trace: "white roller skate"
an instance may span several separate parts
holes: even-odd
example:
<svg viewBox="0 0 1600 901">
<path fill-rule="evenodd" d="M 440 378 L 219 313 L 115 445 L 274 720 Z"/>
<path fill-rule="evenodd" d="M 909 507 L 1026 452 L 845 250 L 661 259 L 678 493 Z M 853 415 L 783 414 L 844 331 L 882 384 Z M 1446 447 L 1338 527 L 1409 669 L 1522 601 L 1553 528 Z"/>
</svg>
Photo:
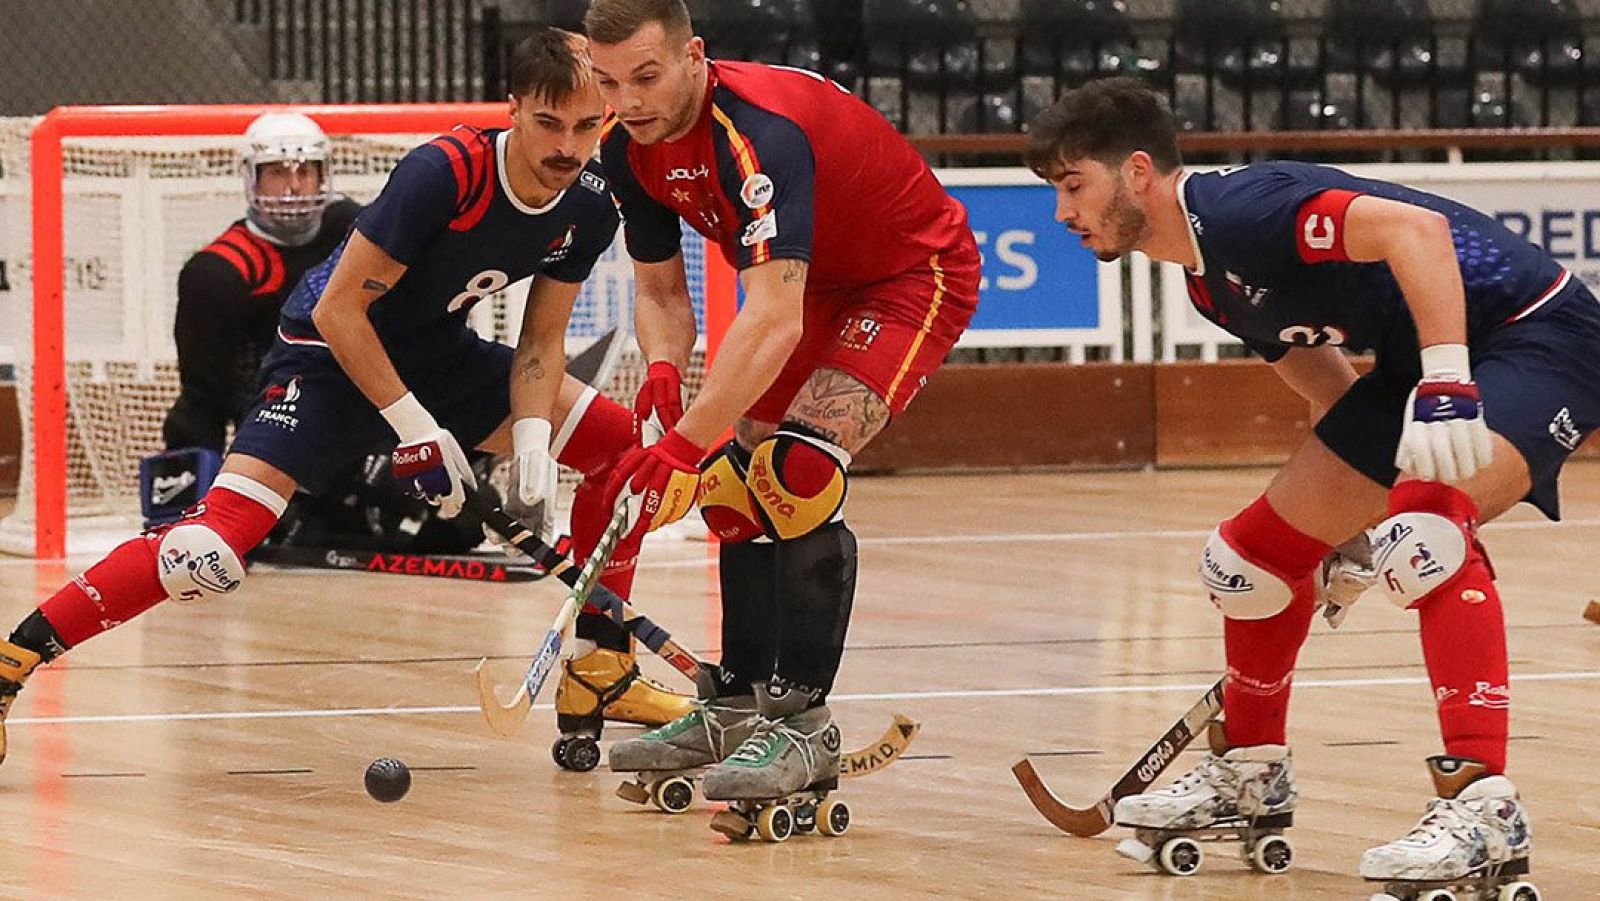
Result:
<svg viewBox="0 0 1600 901">
<path fill-rule="evenodd" d="M 719 762 L 731 753 L 756 730 L 759 720 L 755 698 L 745 696 L 708 701 L 695 701 L 687 714 L 641 736 L 612 744 L 609 761 L 612 771 L 634 773 L 633 780 L 618 785 L 617 796 L 633 803 L 652 804 L 666 813 L 685 813 L 693 804 L 696 784 L 706 768 Z"/>
<path fill-rule="evenodd" d="M 1485 775 L 1483 763 L 1463 758 L 1440 756 L 1428 758 L 1428 767 L 1438 794 L 1412 832 L 1392 842 L 1366 851 L 1361 862 L 1360 875 L 1370 881 L 1384 883 L 1384 891 L 1373 895 L 1372 901 L 1540 901 L 1540 891 L 1528 880 L 1531 831 L 1525 810 L 1512 783 L 1502 775 Z"/>
<path fill-rule="evenodd" d="M 1205 857 L 1200 842 L 1241 841 L 1241 855 L 1252 868 L 1271 875 L 1287 871 L 1295 855 L 1291 841 L 1281 833 L 1291 825 L 1297 796 L 1293 783 L 1290 751 L 1283 745 L 1267 745 L 1234 748 L 1223 752 L 1220 723 L 1210 726 L 1212 749 L 1193 770 L 1165 789 L 1121 798 L 1114 809 L 1114 824 L 1134 828 L 1135 836 L 1118 844 L 1117 852 L 1170 875 L 1187 876 L 1199 871 Z"/>
</svg>

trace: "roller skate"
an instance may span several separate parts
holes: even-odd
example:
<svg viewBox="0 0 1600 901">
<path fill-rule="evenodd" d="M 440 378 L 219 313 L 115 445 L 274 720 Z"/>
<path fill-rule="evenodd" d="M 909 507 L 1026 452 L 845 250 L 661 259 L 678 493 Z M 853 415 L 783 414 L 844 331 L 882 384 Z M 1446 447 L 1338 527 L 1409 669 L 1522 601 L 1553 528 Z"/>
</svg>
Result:
<svg viewBox="0 0 1600 901">
<path fill-rule="evenodd" d="M 605 721 L 657 726 L 668 723 L 689 711 L 693 699 L 670 691 L 658 683 L 640 674 L 632 653 L 594 647 L 593 643 L 580 639 L 579 654 L 565 663 L 555 698 L 558 728 L 561 734 L 552 747 L 552 758 L 564 769 L 580 772 L 592 771 L 601 761 L 598 739 Z"/>
<path fill-rule="evenodd" d="M 1135 836 L 1118 844 L 1117 852 L 1172 876 L 1190 876 L 1199 870 L 1205 858 L 1200 842 L 1239 841 L 1241 856 L 1250 867 L 1266 874 L 1279 874 L 1287 871 L 1293 862 L 1294 846 L 1282 833 L 1291 825 L 1297 797 L 1292 778 L 1291 756 L 1284 745 L 1265 745 L 1227 749 L 1220 723 L 1211 723 L 1208 730 L 1212 749 L 1195 768 L 1166 789 L 1121 798 L 1114 809 L 1114 823 L 1135 828 Z"/>
<path fill-rule="evenodd" d="M 610 749 L 609 763 L 613 771 L 634 773 L 633 779 L 618 786 L 617 797 L 638 804 L 650 803 L 666 813 L 685 813 L 693 805 L 696 784 L 707 768 L 725 758 L 755 731 L 759 720 L 754 697 L 745 696 L 693 702 L 686 714 L 639 737 L 617 742 Z"/>
<path fill-rule="evenodd" d="M 7 747 L 4 722 L 11 705 L 28 677 L 41 661 L 40 654 L 6 641 L 0 641 L 0 762 L 4 761 Z"/>
<path fill-rule="evenodd" d="M 1503 775 L 1487 775 L 1480 761 L 1438 755 L 1427 762 L 1438 796 L 1412 831 L 1400 839 L 1364 852 L 1360 875 L 1370 881 L 1384 883 L 1384 891 L 1370 897 L 1376 901 L 1540 901 L 1539 889 L 1527 879 L 1532 834 L 1525 810 L 1512 783 Z"/>
<path fill-rule="evenodd" d="M 762 720 L 753 733 L 725 760 L 708 770 L 703 778 L 706 799 L 730 801 L 729 807 L 714 816 L 710 827 L 737 841 L 756 835 L 769 842 L 783 842 L 794 833 L 816 831 L 828 836 L 842 835 L 850 826 L 850 810 L 844 802 L 828 797 L 837 787 L 840 770 L 840 733 L 826 705 L 807 709 L 809 695 L 772 683 L 755 695 Z"/>
</svg>

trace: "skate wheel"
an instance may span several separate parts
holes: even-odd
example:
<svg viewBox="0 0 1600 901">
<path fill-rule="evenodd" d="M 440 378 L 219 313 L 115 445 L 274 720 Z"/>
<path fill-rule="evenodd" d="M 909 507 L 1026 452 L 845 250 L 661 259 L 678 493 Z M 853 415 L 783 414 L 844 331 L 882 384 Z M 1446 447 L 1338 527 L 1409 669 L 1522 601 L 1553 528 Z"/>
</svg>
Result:
<svg viewBox="0 0 1600 901">
<path fill-rule="evenodd" d="M 1541 901 L 1542 896 L 1539 890 L 1534 884 L 1524 881 L 1518 881 L 1506 885 L 1500 888 L 1498 901 Z"/>
<path fill-rule="evenodd" d="M 567 768 L 565 753 L 568 739 L 564 736 L 557 739 L 551 746 L 551 752 L 552 758 L 556 765 L 563 769 Z"/>
<path fill-rule="evenodd" d="M 824 801 L 817 807 L 816 822 L 816 827 L 821 834 L 831 837 L 841 836 L 848 830 L 851 822 L 851 814 L 848 805 L 843 801 L 829 799 Z"/>
<path fill-rule="evenodd" d="M 637 781 L 630 781 L 619 784 L 616 790 L 616 796 L 631 803 L 644 804 L 651 800 L 651 791 Z"/>
<path fill-rule="evenodd" d="M 1204 852 L 1198 843 L 1188 837 L 1177 837 L 1164 842 L 1160 847 L 1156 858 L 1157 866 L 1161 871 L 1173 876 L 1190 876 L 1199 870 L 1204 860 Z"/>
<path fill-rule="evenodd" d="M 1457 897 L 1454 892 L 1449 889 L 1439 888 L 1441 889 L 1433 889 L 1420 893 L 1417 897 L 1417 901 L 1457 901 Z"/>
<path fill-rule="evenodd" d="M 1259 840 L 1250 848 L 1248 860 L 1252 867 L 1261 872 L 1271 874 L 1280 874 L 1288 870 L 1292 864 L 1294 853 L 1293 845 L 1286 837 L 1279 835 L 1269 835 Z"/>
<path fill-rule="evenodd" d="M 790 810 L 781 804 L 763 808 L 757 816 L 756 831 L 764 840 L 775 843 L 787 840 L 793 832 L 794 818 Z"/>
<path fill-rule="evenodd" d="M 592 737 L 585 735 L 578 735 L 563 739 L 564 746 L 558 753 L 557 762 L 566 769 L 576 772 L 590 772 L 597 767 L 601 759 L 601 752 L 597 741 Z"/>
<path fill-rule="evenodd" d="M 694 799 L 694 788 L 689 780 L 679 775 L 655 783 L 651 788 L 650 797 L 657 808 L 669 814 L 680 814 L 685 812 L 692 806 Z"/>
<path fill-rule="evenodd" d="M 720 810 L 711 819 L 710 828 L 734 840 L 744 840 L 750 838 L 754 830 L 752 824 L 743 816 L 732 810 Z"/>
</svg>

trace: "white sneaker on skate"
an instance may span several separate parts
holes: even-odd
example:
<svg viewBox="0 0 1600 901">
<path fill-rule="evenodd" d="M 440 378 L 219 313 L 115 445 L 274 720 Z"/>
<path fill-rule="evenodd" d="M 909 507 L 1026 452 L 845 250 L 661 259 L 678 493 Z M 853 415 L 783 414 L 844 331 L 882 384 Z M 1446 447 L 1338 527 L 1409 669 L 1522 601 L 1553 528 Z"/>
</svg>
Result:
<svg viewBox="0 0 1600 901">
<path fill-rule="evenodd" d="M 1292 813 L 1298 796 L 1292 780 L 1291 756 L 1283 744 L 1233 748 L 1222 755 L 1208 753 L 1195 768 L 1167 788 L 1122 798 L 1113 810 L 1115 824 L 1144 829 L 1171 830 L 1202 829 L 1224 821 Z"/>
<path fill-rule="evenodd" d="M 1417 825 L 1406 835 L 1390 843 L 1365 851 L 1359 872 L 1363 878 L 1375 881 L 1443 881 L 1464 879 L 1479 873 L 1506 872 L 1525 872 L 1531 845 L 1531 831 L 1525 810 L 1510 779 L 1499 776 L 1482 776 L 1464 787 L 1453 797 L 1435 797 Z"/>
</svg>

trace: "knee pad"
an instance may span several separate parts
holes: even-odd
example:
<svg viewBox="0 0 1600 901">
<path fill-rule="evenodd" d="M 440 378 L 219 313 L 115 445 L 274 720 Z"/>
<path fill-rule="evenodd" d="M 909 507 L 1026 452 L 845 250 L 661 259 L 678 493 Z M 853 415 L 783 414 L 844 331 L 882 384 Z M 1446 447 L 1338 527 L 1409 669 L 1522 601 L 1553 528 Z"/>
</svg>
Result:
<svg viewBox="0 0 1600 901">
<path fill-rule="evenodd" d="M 807 534 L 830 522 L 842 519 L 841 512 L 847 489 L 847 468 L 851 459 L 848 453 L 797 423 L 786 422 L 754 451 L 747 480 L 748 487 L 776 538 L 791 539 Z"/>
<path fill-rule="evenodd" d="M 1413 608 L 1463 569 L 1474 549 L 1461 525 L 1438 513 L 1410 511 L 1395 514 L 1378 526 L 1373 547 L 1373 560 L 1379 583 L 1392 603 L 1402 608 Z"/>
<path fill-rule="evenodd" d="M 1294 597 L 1293 589 L 1284 579 L 1252 561 L 1247 553 L 1235 547 L 1223 533 L 1223 527 L 1219 526 L 1210 534 L 1203 551 L 1200 573 L 1212 603 L 1230 620 L 1261 620 L 1275 616 L 1288 608 Z"/>
<path fill-rule="evenodd" d="M 158 576 L 170 599 L 181 603 L 200 602 L 224 596 L 236 590 L 243 581 L 245 569 L 237 554 L 210 525 L 202 521 L 174 525 L 162 535 L 157 550 Z"/>
<path fill-rule="evenodd" d="M 708 527 L 723 542 L 744 542 L 763 536 L 766 531 L 757 501 L 746 484 L 752 455 L 731 438 L 727 443 L 715 450 L 701 465 L 702 474 L 699 489 L 699 502 L 702 515 Z"/>
</svg>

